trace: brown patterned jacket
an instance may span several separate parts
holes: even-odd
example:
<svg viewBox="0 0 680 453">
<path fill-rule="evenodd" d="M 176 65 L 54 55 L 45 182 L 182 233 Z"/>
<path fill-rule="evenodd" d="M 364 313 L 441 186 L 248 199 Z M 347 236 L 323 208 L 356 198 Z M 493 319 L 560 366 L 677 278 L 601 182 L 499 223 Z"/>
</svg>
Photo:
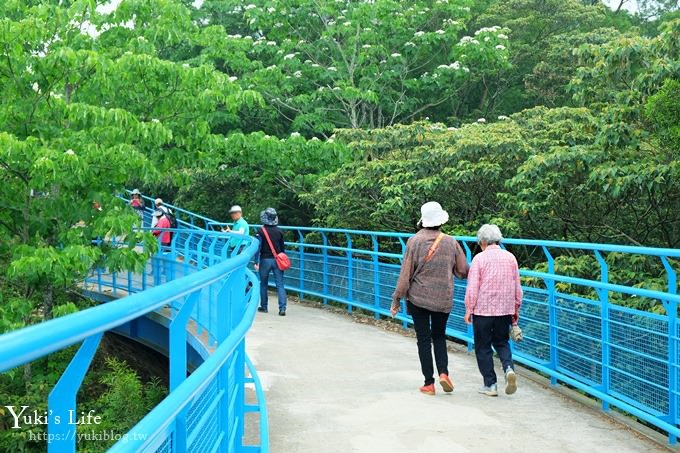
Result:
<svg viewBox="0 0 680 453">
<path fill-rule="evenodd" d="M 466 278 L 468 271 L 468 266 L 465 253 L 456 239 L 447 235 L 443 238 L 431 259 L 426 264 L 423 259 L 441 231 L 430 229 L 421 229 L 418 233 L 409 239 L 407 243 L 396 288 L 392 296 L 393 301 L 405 298 L 416 306 L 432 311 L 448 313 L 452 310 L 453 298 L 453 274 L 460 278 Z"/>
</svg>

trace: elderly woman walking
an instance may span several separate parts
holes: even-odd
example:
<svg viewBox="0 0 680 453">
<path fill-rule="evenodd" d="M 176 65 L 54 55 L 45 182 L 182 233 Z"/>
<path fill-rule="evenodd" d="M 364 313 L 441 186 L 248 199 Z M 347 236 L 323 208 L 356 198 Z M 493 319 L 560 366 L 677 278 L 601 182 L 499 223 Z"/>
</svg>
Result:
<svg viewBox="0 0 680 453">
<path fill-rule="evenodd" d="M 497 225 L 485 224 L 478 230 L 477 239 L 482 251 L 474 257 L 469 270 L 465 300 L 466 309 L 465 322 L 473 325 L 475 352 L 479 370 L 483 377 L 484 385 L 478 392 L 490 396 L 498 396 L 496 374 L 494 370 L 492 345 L 498 354 L 505 374 L 505 394 L 514 394 L 517 389 L 517 377 L 515 373 L 509 341 L 509 329 L 517 323 L 523 295 L 516 258 L 508 251 L 501 249 L 499 245 L 503 238 L 500 230 Z"/>
<path fill-rule="evenodd" d="M 437 202 L 427 202 L 421 208 L 421 230 L 408 240 L 396 289 L 393 294 L 391 312 L 393 317 L 400 309 L 400 300 L 405 297 L 407 301 L 407 309 L 413 320 L 416 333 L 419 358 L 424 379 L 424 386 L 420 387 L 422 394 L 435 395 L 435 384 L 432 354 L 432 346 L 440 384 L 445 392 L 453 392 L 453 384 L 449 376 L 447 350 L 445 332 L 447 321 L 452 308 L 453 296 L 454 275 L 464 279 L 468 271 L 466 256 L 458 242 L 453 238 L 441 232 L 441 226 L 448 221 L 448 215 Z"/>
</svg>

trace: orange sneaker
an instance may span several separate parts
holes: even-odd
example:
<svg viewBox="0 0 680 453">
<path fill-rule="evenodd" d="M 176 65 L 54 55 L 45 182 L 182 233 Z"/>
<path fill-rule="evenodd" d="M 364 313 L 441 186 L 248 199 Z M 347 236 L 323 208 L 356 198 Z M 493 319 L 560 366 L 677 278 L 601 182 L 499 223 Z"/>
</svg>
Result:
<svg viewBox="0 0 680 453">
<path fill-rule="evenodd" d="M 447 374 L 446 374 L 441 373 L 439 377 L 439 381 L 442 388 L 445 392 L 449 393 L 453 391 L 454 390 L 454 386 L 451 380 Z"/>
<path fill-rule="evenodd" d="M 423 386 L 419 389 L 421 393 L 434 396 L 435 394 L 435 388 L 434 384 L 429 384 L 431 385 L 425 385 Z"/>
</svg>

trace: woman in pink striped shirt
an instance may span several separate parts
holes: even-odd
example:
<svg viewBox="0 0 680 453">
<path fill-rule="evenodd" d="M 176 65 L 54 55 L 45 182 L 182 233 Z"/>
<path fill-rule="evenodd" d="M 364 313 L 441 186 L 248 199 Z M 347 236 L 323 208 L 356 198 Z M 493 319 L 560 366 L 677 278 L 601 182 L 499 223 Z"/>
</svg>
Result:
<svg viewBox="0 0 680 453">
<path fill-rule="evenodd" d="M 475 352 L 479 369 L 485 384 L 478 392 L 490 396 L 497 396 L 497 378 L 494 370 L 492 345 L 497 352 L 503 367 L 506 385 L 505 390 L 506 394 L 513 394 L 517 389 L 517 379 L 514 369 L 509 342 L 509 331 L 512 325 L 517 324 L 523 293 L 521 288 L 517 261 L 513 254 L 499 247 L 503 237 L 497 225 L 485 224 L 478 230 L 477 239 L 482 251 L 473 258 L 468 274 L 465 301 L 466 311 L 465 322 L 473 325 Z"/>
</svg>

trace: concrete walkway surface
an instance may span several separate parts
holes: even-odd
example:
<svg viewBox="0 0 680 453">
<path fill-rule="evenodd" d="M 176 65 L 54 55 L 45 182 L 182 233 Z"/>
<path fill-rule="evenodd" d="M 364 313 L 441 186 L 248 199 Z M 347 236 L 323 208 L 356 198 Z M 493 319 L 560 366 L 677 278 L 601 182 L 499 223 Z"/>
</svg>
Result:
<svg viewBox="0 0 680 453">
<path fill-rule="evenodd" d="M 499 385 L 500 397 L 492 398 L 477 393 L 481 380 L 473 353 L 449 351 L 449 366 L 455 389 L 452 394 L 445 394 L 437 384 L 437 396 L 420 395 L 418 388 L 422 383 L 415 339 L 374 326 L 355 322 L 351 317 L 294 303 L 289 305 L 287 317 L 280 317 L 275 309 L 266 314 L 258 313 L 255 323 L 247 338 L 247 348 L 262 380 L 269 412 L 271 453 L 308 452 L 312 453 L 491 452 L 646 452 L 667 450 L 637 433 L 590 408 L 520 376 L 518 393 L 506 396 Z M 498 362 L 499 384 L 503 382 Z M 272 299 L 269 306 L 276 308 L 276 302 Z"/>
</svg>

